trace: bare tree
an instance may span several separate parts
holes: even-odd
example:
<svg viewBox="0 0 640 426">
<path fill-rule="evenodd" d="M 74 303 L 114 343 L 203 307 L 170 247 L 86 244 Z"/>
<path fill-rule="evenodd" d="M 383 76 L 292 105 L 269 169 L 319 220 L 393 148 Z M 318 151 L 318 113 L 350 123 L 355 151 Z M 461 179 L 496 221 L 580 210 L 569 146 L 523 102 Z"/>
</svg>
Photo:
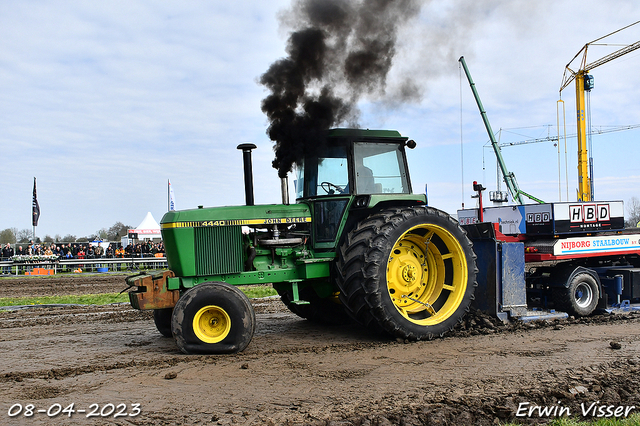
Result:
<svg viewBox="0 0 640 426">
<path fill-rule="evenodd" d="M 28 243 L 32 238 L 32 230 L 28 229 L 24 228 L 26 229 L 22 229 L 17 232 L 16 237 L 18 243 Z"/>
<path fill-rule="evenodd" d="M 122 222 L 117 222 L 107 230 L 108 241 L 119 241 L 121 237 L 125 237 L 128 233 L 128 229 L 130 229 L 133 227 L 124 225 Z"/>
<path fill-rule="evenodd" d="M 68 243 L 71 242 L 76 242 L 77 237 L 76 236 L 71 234 L 68 234 L 63 237 L 61 237 L 63 238 L 59 241 Z"/>
<path fill-rule="evenodd" d="M 8 228 L 1 231 L 0 232 L 0 244 L 4 244 L 8 243 L 15 244 L 17 240 L 16 239 L 16 235 L 18 231 L 17 228 Z"/>
<path fill-rule="evenodd" d="M 640 200 L 634 196 L 629 201 L 627 205 L 627 213 L 628 211 L 627 219 L 625 222 L 625 227 L 637 227 L 640 221 Z"/>
<path fill-rule="evenodd" d="M 108 240 L 109 238 L 108 230 L 105 228 L 103 228 L 96 232 L 96 239 L 101 240 Z"/>
</svg>

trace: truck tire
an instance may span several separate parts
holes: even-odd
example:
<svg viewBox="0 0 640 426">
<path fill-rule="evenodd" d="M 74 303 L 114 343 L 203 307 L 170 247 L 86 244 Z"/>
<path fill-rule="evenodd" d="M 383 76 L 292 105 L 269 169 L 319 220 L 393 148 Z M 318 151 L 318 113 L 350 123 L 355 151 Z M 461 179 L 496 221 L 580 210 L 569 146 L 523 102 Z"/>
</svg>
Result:
<svg viewBox="0 0 640 426">
<path fill-rule="evenodd" d="M 247 296 L 234 286 L 221 282 L 208 282 L 197 285 L 188 290 L 181 296 L 173 310 L 171 325 L 172 333 L 180 350 L 187 354 L 211 354 L 236 353 L 245 349 L 252 339 L 255 329 L 255 313 Z"/>
<path fill-rule="evenodd" d="M 341 325 L 348 324 L 352 322 L 351 318 L 345 310 L 343 305 L 338 301 L 334 300 L 332 297 L 324 298 L 319 297 L 315 291 L 309 286 L 300 288 L 299 295 L 300 299 L 309 302 L 308 304 L 293 304 L 293 292 L 290 290 L 277 290 L 281 300 L 290 311 L 300 317 L 315 323 L 327 325 Z"/>
<path fill-rule="evenodd" d="M 338 253 L 338 285 L 341 291 L 340 297 L 350 315 L 360 323 L 375 330 L 381 330 L 395 337 L 411 340 L 431 339 L 452 329 L 462 318 L 467 311 L 474 296 L 477 268 L 471 242 L 458 222 L 442 211 L 424 206 L 383 210 L 360 222 L 347 236 Z"/>
<path fill-rule="evenodd" d="M 598 304 L 599 298 L 599 291 L 598 284 L 593 276 L 585 272 L 581 272 L 574 275 L 571 279 L 567 287 L 558 287 L 554 289 L 554 298 L 558 309 L 566 312 L 571 315 L 578 316 L 587 316 L 594 312 Z"/>
<path fill-rule="evenodd" d="M 165 309 L 154 309 L 154 322 L 157 329 L 164 337 L 172 337 L 171 327 L 171 323 L 173 308 L 169 308 Z"/>
</svg>

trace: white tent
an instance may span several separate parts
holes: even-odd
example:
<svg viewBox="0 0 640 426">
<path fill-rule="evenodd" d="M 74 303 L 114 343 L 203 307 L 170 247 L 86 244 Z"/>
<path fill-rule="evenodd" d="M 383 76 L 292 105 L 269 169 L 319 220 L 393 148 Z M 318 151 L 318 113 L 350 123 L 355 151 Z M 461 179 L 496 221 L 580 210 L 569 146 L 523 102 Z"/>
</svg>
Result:
<svg viewBox="0 0 640 426">
<path fill-rule="evenodd" d="M 140 240 L 145 239 L 150 239 L 161 238 L 160 226 L 149 211 L 143 220 L 137 228 L 128 230 L 129 233 L 137 233 Z"/>
</svg>

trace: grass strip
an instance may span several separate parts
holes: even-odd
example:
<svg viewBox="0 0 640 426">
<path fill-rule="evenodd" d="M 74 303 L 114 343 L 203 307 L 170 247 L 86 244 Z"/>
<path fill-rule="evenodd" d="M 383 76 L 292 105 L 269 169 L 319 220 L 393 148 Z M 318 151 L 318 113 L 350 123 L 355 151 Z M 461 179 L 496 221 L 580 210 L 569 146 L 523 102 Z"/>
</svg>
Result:
<svg viewBox="0 0 640 426">
<path fill-rule="evenodd" d="M 125 302 L 129 300 L 127 294 L 109 293 L 103 294 L 73 295 L 48 296 L 28 297 L 6 297 L 0 298 L 0 306 L 42 305 L 59 304 L 101 305 Z"/>
<path fill-rule="evenodd" d="M 551 420 L 546 426 L 640 426 L 640 413 L 635 413 L 626 418 L 601 418 L 594 421 L 590 420 L 578 420 L 574 418 L 559 418 Z M 508 423 L 503 426 L 522 426 L 518 423 Z M 640 409 L 640 407 L 636 408 Z"/>
<path fill-rule="evenodd" d="M 119 293 L 106 293 L 104 294 L 72 295 L 46 296 L 32 297 L 6 297 L 0 298 L 0 306 L 44 305 L 57 304 L 103 305 L 115 303 L 129 302 L 129 298 L 127 293 L 117 294 Z M 249 298 L 258 298 L 276 295 L 276 291 L 270 286 L 264 285 L 258 285 L 254 286 L 240 286 L 239 289 L 243 291 Z"/>
<path fill-rule="evenodd" d="M 273 296 L 277 295 L 276 290 L 270 285 L 254 285 L 250 286 L 239 286 L 238 288 L 246 294 L 250 298 L 259 298 Z"/>
</svg>

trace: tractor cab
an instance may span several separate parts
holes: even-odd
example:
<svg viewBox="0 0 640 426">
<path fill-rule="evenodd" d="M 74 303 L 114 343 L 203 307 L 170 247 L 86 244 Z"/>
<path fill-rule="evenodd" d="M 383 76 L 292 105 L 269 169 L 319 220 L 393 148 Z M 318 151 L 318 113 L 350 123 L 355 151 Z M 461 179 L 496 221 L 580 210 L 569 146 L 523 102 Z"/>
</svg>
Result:
<svg viewBox="0 0 640 426">
<path fill-rule="evenodd" d="M 303 202 L 310 205 L 313 218 L 313 242 L 316 249 L 335 249 L 338 235 L 342 235 L 342 230 L 351 214 L 345 214 L 354 210 L 368 210 L 375 205 L 396 199 L 412 193 L 404 146 L 415 147 L 415 142 L 409 141 L 396 131 L 379 131 L 352 129 L 334 129 L 328 132 L 327 146 L 317 150 L 320 154 L 307 156 L 297 165 L 296 194 L 297 203 Z"/>
</svg>

